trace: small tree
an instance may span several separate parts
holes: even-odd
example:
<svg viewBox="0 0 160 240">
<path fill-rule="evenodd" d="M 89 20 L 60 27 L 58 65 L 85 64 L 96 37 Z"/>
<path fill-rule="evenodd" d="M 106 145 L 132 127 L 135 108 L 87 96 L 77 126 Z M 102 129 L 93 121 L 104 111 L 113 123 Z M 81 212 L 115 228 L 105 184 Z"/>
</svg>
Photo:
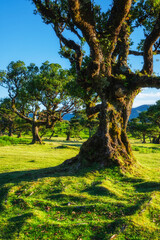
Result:
<svg viewBox="0 0 160 240">
<path fill-rule="evenodd" d="M 8 136 L 12 136 L 14 129 L 14 127 L 16 115 L 13 111 L 11 105 L 11 100 L 9 98 L 5 98 L 0 100 L 0 122 L 1 134 L 2 136 L 7 128 L 8 132 Z"/>
<path fill-rule="evenodd" d="M 160 100 L 158 101 L 157 101 L 155 105 L 149 107 L 147 111 L 147 114 L 150 120 L 151 121 L 160 129 Z M 158 131 L 157 130 L 157 134 L 159 132 L 159 135 L 156 139 L 156 136 L 153 140 L 154 143 L 156 143 L 160 144 L 160 130 Z"/>
<path fill-rule="evenodd" d="M 72 117 L 70 121 L 68 121 L 68 125 L 66 131 L 67 139 L 66 137 L 67 142 L 68 140 L 69 142 L 71 137 L 76 137 L 81 138 L 80 135 L 80 133 L 83 129 L 83 125 L 81 124 L 81 120 L 79 115 L 75 114 L 73 118 Z"/>
<path fill-rule="evenodd" d="M 23 119 L 28 123 L 32 125 L 32 136 L 33 134 L 32 144 L 37 142 L 42 143 L 41 139 L 38 132 L 40 126 L 45 126 L 48 128 L 52 128 L 56 122 L 62 120 L 63 116 L 74 109 L 76 100 L 72 99 L 69 95 L 67 89 L 67 85 L 72 78 L 72 77 L 67 70 L 63 70 L 60 65 L 56 64 L 49 64 L 49 62 L 44 62 L 39 69 L 35 64 L 30 64 L 30 66 L 26 67 L 23 61 L 18 61 L 16 62 L 12 62 L 8 65 L 6 74 L 1 73 L 3 85 L 7 87 L 8 89 L 9 96 L 12 102 L 12 107 L 14 111 L 17 115 Z"/>
<path fill-rule="evenodd" d="M 135 119 L 130 120 L 128 127 L 129 131 L 132 135 L 133 137 L 137 137 L 142 139 L 142 143 L 146 143 L 146 137 L 153 138 L 153 136 L 157 135 L 157 132 L 159 132 L 159 129 L 151 119 L 148 114 L 148 111 L 145 111 L 140 113 L 138 118 L 133 118 Z M 150 141 L 151 143 L 151 140 Z"/>
</svg>

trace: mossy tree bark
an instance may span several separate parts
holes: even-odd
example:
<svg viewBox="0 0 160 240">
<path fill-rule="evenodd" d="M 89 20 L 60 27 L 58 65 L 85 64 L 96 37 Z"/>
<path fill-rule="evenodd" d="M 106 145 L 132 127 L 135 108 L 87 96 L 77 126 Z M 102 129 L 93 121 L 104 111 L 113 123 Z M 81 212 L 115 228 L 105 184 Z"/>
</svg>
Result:
<svg viewBox="0 0 160 240">
<path fill-rule="evenodd" d="M 130 143 L 127 136 L 127 125 L 131 111 L 132 106 L 134 98 L 137 94 L 137 90 L 132 92 L 123 98 L 117 98 L 119 99 L 114 98 L 114 101 L 109 101 L 104 98 L 99 115 L 99 126 L 97 132 L 85 142 L 82 146 L 78 155 L 74 158 L 69 163 L 77 161 L 80 162 L 90 164 L 97 162 L 105 166 L 114 165 L 126 166 L 130 165 L 135 162 L 132 151 Z"/>
</svg>

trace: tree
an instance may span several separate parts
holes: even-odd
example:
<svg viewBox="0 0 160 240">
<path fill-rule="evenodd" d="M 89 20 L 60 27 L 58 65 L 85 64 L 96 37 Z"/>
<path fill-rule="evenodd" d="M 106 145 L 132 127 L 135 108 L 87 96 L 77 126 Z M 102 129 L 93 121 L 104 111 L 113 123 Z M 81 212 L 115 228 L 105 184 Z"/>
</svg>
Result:
<svg viewBox="0 0 160 240">
<path fill-rule="evenodd" d="M 150 120 L 151 121 L 158 127 L 156 128 L 160 128 L 160 100 L 158 101 L 157 101 L 155 105 L 149 107 L 147 111 L 147 114 Z M 154 143 L 158 143 L 159 145 L 160 141 L 160 129 L 158 132 L 157 130 L 157 134 L 159 131 L 159 135 L 156 139 L 156 136 L 153 141 Z"/>
<path fill-rule="evenodd" d="M 67 90 L 68 89 L 67 85 L 73 77 L 69 73 L 67 70 L 63 70 L 60 65 L 56 64 L 49 64 L 49 62 L 44 62 L 39 69 L 35 64 L 30 64 L 27 68 L 22 60 L 16 62 L 11 62 L 7 68 L 7 72 L 2 72 L 1 74 L 2 84 L 8 88 L 9 96 L 12 102 L 12 107 L 14 111 L 17 115 L 23 119 L 28 123 L 32 125 L 32 134 L 33 136 L 32 143 L 43 143 L 39 135 L 39 127 L 44 126 L 48 128 L 53 128 L 54 124 L 58 121 L 62 121 L 63 116 L 74 109 L 76 101 L 75 99 L 70 97 Z"/>
<path fill-rule="evenodd" d="M 13 132 L 13 127 L 16 116 L 16 115 L 13 111 L 11 106 L 11 102 L 9 98 L 5 98 L 0 100 L 0 128 L 1 134 L 2 136 L 7 128 L 8 130 L 8 136 L 12 136 Z"/>
<path fill-rule="evenodd" d="M 103 12 L 100 7 L 94 4 L 94 1 L 88 0 L 32 0 L 36 7 L 36 11 L 40 14 L 44 22 L 51 25 L 60 41 L 60 54 L 64 57 L 69 59 L 77 77 L 77 82 L 81 88 L 86 101 L 88 97 L 88 103 L 87 110 L 88 114 L 99 113 L 99 126 L 97 132 L 82 145 L 79 155 L 73 159 L 68 163 L 77 162 L 80 167 L 84 159 L 86 163 L 99 162 L 103 165 L 117 165 L 126 166 L 132 164 L 134 160 L 130 144 L 127 137 L 126 130 L 129 117 L 134 99 L 140 91 L 141 87 L 160 87 L 160 76 L 153 76 L 153 54 L 158 54 L 160 44 L 159 40 L 160 32 L 160 6 L 159 1 L 145 0 L 120 0 L 113 0 L 111 8 Z M 133 51 L 130 41 L 130 35 L 139 26 L 144 32 L 144 38 L 139 45 L 139 51 Z M 136 56 L 143 56 L 144 62 L 142 70 L 138 72 L 133 72 L 128 65 L 128 57 L 130 53 Z M 94 95 L 98 96 L 101 102 L 98 104 L 93 104 L 89 97 Z M 83 46 L 84 42 L 89 46 L 89 54 L 83 52 Z M 70 32 L 70 34 L 65 33 Z"/>
<path fill-rule="evenodd" d="M 149 137 L 151 143 L 151 138 L 154 138 L 157 134 L 158 131 L 159 133 L 159 129 L 151 119 L 148 114 L 148 111 L 145 111 L 140 113 L 138 118 L 133 118 L 133 119 L 129 121 L 128 128 L 130 133 L 131 133 L 133 137 L 137 137 L 142 139 L 142 143 L 146 143 L 146 137 Z"/>
<path fill-rule="evenodd" d="M 69 121 L 68 127 L 66 132 L 67 136 L 67 140 L 70 140 L 71 135 L 72 136 L 81 138 L 80 136 L 80 132 L 83 131 L 89 130 L 89 136 L 90 138 L 93 134 L 93 132 L 96 132 L 98 125 L 98 121 L 96 115 L 95 115 L 90 118 L 88 118 L 84 110 L 82 110 L 74 113 L 74 117 Z"/>
<path fill-rule="evenodd" d="M 69 141 L 70 141 L 71 137 L 76 137 L 81 138 L 80 136 L 80 132 L 82 131 L 84 126 L 83 125 L 81 121 L 80 115 L 79 115 L 76 113 L 74 113 L 74 115 L 70 120 L 69 122 L 68 120 L 68 124 L 66 128 L 66 133 L 67 137 L 66 140 Z"/>
</svg>

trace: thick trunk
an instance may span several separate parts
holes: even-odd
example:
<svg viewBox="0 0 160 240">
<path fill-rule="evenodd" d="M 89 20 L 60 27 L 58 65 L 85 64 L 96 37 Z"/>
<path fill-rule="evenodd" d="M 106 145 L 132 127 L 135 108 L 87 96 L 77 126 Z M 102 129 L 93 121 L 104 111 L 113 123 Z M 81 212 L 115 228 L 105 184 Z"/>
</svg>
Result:
<svg viewBox="0 0 160 240">
<path fill-rule="evenodd" d="M 5 126 L 4 129 L 3 127 L 0 133 L 1 136 L 3 136 L 5 132 L 6 128 Z"/>
<path fill-rule="evenodd" d="M 67 132 L 67 136 L 66 141 L 70 141 L 71 140 L 71 136 L 70 132 Z"/>
<path fill-rule="evenodd" d="M 156 143 L 156 137 L 154 135 L 153 138 L 152 143 Z"/>
<path fill-rule="evenodd" d="M 128 139 L 126 131 L 127 125 L 131 111 L 133 100 L 136 94 L 130 94 L 129 96 L 122 99 L 115 99 L 111 102 L 106 101 L 102 103 L 101 111 L 99 114 L 99 126 L 97 132 L 82 145 L 80 152 L 76 157 L 72 159 L 65 162 L 69 164 L 76 162 L 78 163 L 78 166 L 85 164 L 89 165 L 93 163 L 100 163 L 101 166 L 105 166 L 118 165 L 122 167 L 126 167 L 134 163 L 135 161 L 132 153 L 131 146 Z"/>
<path fill-rule="evenodd" d="M 160 144 L 160 136 L 159 134 L 158 138 L 156 138 L 155 142 L 156 144 Z"/>
<path fill-rule="evenodd" d="M 22 132 L 21 131 L 17 134 L 17 138 L 21 138 L 22 136 Z"/>
<path fill-rule="evenodd" d="M 146 143 L 146 138 L 145 140 L 146 135 L 147 134 L 143 133 L 143 139 L 142 143 Z"/>
<path fill-rule="evenodd" d="M 32 124 L 32 133 L 33 137 L 32 140 L 32 144 L 38 143 L 42 144 L 42 141 L 39 135 L 39 127 L 34 124 Z"/>
<path fill-rule="evenodd" d="M 9 129 L 8 136 L 11 136 L 9 137 L 13 136 L 12 129 L 13 131 L 12 126 L 13 128 L 13 123 L 10 123 L 9 125 Z"/>
</svg>

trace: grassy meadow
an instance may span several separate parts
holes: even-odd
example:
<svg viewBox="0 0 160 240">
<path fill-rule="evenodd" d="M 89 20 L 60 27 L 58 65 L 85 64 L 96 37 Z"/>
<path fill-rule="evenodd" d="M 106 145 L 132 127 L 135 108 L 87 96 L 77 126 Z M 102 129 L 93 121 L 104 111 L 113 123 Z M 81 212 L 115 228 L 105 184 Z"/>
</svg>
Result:
<svg viewBox="0 0 160 240">
<path fill-rule="evenodd" d="M 0 239 L 14 239 L 36 240 L 45 239 L 50 240 L 54 239 L 69 240 L 144 240 L 156 240 L 160 239 L 160 145 L 150 144 L 143 144 L 138 140 L 131 140 L 137 163 L 129 172 L 122 172 L 117 167 L 113 168 L 101 169 L 97 166 L 93 168 L 86 168 L 76 171 L 71 168 L 65 169 L 60 165 L 63 161 L 76 155 L 82 142 L 72 139 L 69 143 L 62 138 L 53 138 L 52 141 L 45 141 L 45 145 L 28 145 L 29 139 L 19 142 L 4 144 L 0 138 Z"/>
</svg>

